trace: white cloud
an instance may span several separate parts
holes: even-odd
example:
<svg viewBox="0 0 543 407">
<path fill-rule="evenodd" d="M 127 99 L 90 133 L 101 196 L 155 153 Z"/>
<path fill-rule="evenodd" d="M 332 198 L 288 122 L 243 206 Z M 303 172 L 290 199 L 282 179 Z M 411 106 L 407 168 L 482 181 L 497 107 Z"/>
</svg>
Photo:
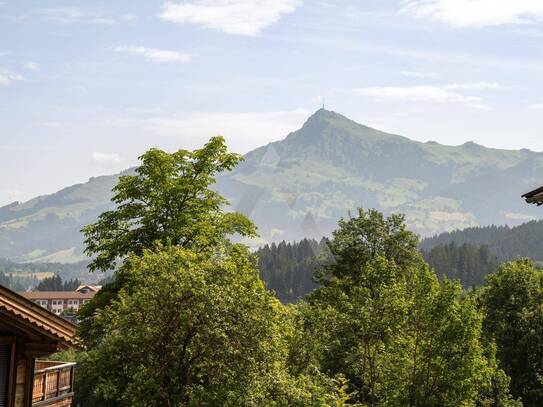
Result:
<svg viewBox="0 0 543 407">
<path fill-rule="evenodd" d="M 140 46 L 118 46 L 111 48 L 117 52 L 124 52 L 136 55 L 140 55 L 144 57 L 149 60 L 160 63 L 167 62 L 187 62 L 191 59 L 191 55 L 177 52 L 177 51 L 148 48 Z"/>
<path fill-rule="evenodd" d="M 165 114 L 144 118 L 140 115 L 116 121 L 118 126 L 142 129 L 146 134 L 153 133 L 160 136 L 172 138 L 174 140 L 179 139 L 179 143 L 173 143 L 177 146 L 182 145 L 186 148 L 195 148 L 206 142 L 211 136 L 222 135 L 227 139 L 229 147 L 234 151 L 242 153 L 249 151 L 273 140 L 282 139 L 291 132 L 298 129 L 312 112 L 304 109 L 298 109 L 287 111 L 233 112 L 234 113 L 218 112 L 192 112 L 180 114 Z"/>
<path fill-rule="evenodd" d="M 106 15 L 100 11 L 88 9 L 74 8 L 45 8 L 36 10 L 36 12 L 48 20 L 55 23 L 70 24 L 80 23 L 91 24 L 111 25 L 116 23 L 116 20 Z"/>
<path fill-rule="evenodd" d="M 284 14 L 292 13 L 302 4 L 302 0 L 192 0 L 181 2 L 166 2 L 163 6 L 160 16 L 162 20 L 178 23 L 190 23 L 236 35 L 245 35 L 252 36 L 257 35 L 264 29 L 278 22 Z"/>
<path fill-rule="evenodd" d="M 402 71 L 401 74 L 407 77 L 424 78 L 429 78 L 438 77 L 439 75 L 438 73 L 432 72 L 428 72 L 410 71 Z"/>
<path fill-rule="evenodd" d="M 0 86 L 10 85 L 12 83 L 17 81 L 21 81 L 25 78 L 19 74 L 4 69 L 0 69 Z"/>
<path fill-rule="evenodd" d="M 535 110 L 543 110 L 543 103 L 539 103 L 537 104 L 533 104 L 529 106 L 530 109 Z"/>
<path fill-rule="evenodd" d="M 496 89 L 500 85 L 491 83 L 482 82 L 480 83 L 450 84 L 440 85 L 408 86 L 368 87 L 356 89 L 353 91 L 360 95 L 371 97 L 379 101 L 401 101 L 431 103 L 461 103 L 473 108 L 484 110 L 489 110 L 488 106 L 484 103 L 484 99 L 479 96 L 468 95 L 458 91 L 467 90 L 479 90 Z"/>
<path fill-rule="evenodd" d="M 543 2 L 539 0 L 409 0 L 400 11 L 418 18 L 423 18 L 444 23 L 457 28 L 472 27 L 476 28 L 508 24 L 526 24 L 543 21 Z"/>
<path fill-rule="evenodd" d="M 92 155 L 93 160 L 98 163 L 103 164 L 117 164 L 122 162 L 121 156 L 119 154 L 115 153 L 109 153 L 93 152 Z"/>
<path fill-rule="evenodd" d="M 34 71 L 40 71 L 41 67 L 39 63 L 31 61 L 28 62 L 24 64 L 24 68 L 27 70 Z"/>
</svg>

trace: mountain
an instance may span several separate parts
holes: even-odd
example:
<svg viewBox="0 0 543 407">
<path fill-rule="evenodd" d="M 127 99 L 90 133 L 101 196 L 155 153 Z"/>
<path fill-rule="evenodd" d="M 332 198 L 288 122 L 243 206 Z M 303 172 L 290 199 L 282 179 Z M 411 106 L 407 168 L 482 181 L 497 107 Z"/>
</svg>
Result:
<svg viewBox="0 0 543 407">
<path fill-rule="evenodd" d="M 373 207 L 388 213 L 405 212 L 410 227 L 419 234 L 427 236 L 450 230 L 488 224 L 503 224 L 516 225 L 539 217 L 542 212 L 520 200 L 521 194 L 543 183 L 543 154 L 526 150 L 515 151 L 492 149 L 469 142 L 460 146 L 447 146 L 432 142 L 423 143 L 363 126 L 337 113 L 321 109 L 311 116 L 301 129 L 290 134 L 284 139 L 253 150 L 245 156 L 245 161 L 232 172 L 219 177 L 216 188 L 230 200 L 233 208 L 249 215 L 258 225 L 263 241 L 299 240 L 305 237 L 319 238 L 333 231 L 339 217 L 358 207 Z M 100 212 L 110 207 L 109 197 L 119 175 L 94 178 L 84 184 L 72 186 L 49 196 L 40 197 L 25 203 L 15 203 L 0 209 L 0 256 L 19 261 L 76 261 L 81 259 L 82 246 L 79 231 L 81 226 L 94 220 Z"/>
<path fill-rule="evenodd" d="M 102 211 L 112 208 L 110 201 L 111 191 L 118 179 L 118 175 L 92 178 L 87 183 L 71 186 L 51 195 L 41 196 L 24 203 L 15 202 L 0 209 L 0 258 L 6 258 L 19 262 L 55 262 L 74 263 L 82 260 L 82 236 L 80 230 L 82 226 L 95 220 Z"/>
<path fill-rule="evenodd" d="M 319 110 L 297 131 L 292 133 L 285 139 L 257 149 L 247 154 L 246 159 L 234 172 L 220 179 L 219 190 L 229 198 L 235 207 L 251 215 L 256 221 L 267 240 L 298 240 L 304 237 L 319 237 L 330 232 L 340 216 L 345 216 L 348 209 L 359 207 L 376 207 L 384 212 L 404 212 L 412 229 L 424 236 L 454 229 L 490 224 L 518 224 L 538 217 L 542 212 L 525 204 L 520 195 L 543 182 L 543 154 L 527 150 L 513 151 L 490 149 L 471 142 L 460 146 L 446 146 L 433 142 L 423 143 L 378 131 L 356 123 L 334 112 Z"/>
</svg>

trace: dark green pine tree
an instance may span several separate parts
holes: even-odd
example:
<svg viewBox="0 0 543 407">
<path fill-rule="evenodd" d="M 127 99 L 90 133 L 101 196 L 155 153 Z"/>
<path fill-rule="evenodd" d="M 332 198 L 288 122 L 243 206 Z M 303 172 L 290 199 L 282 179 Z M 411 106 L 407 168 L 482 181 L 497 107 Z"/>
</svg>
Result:
<svg viewBox="0 0 543 407">
<path fill-rule="evenodd" d="M 62 278 L 58 275 L 50 277 L 41 280 L 34 290 L 39 291 L 74 291 L 80 284 L 81 286 L 81 281 L 77 279 L 68 280 L 63 282 Z"/>
<path fill-rule="evenodd" d="M 258 260 L 261 279 L 265 281 L 268 288 L 276 293 L 277 297 L 282 301 L 287 303 L 294 302 L 302 298 L 318 286 L 314 281 L 313 277 L 316 269 L 326 261 L 327 246 L 324 239 L 320 242 L 310 239 L 305 239 L 299 242 L 288 243 L 284 241 L 278 244 L 265 245 L 256 252 Z"/>
<path fill-rule="evenodd" d="M 436 272 L 440 279 L 446 278 L 459 280 L 464 288 L 483 285 L 487 275 L 497 272 L 499 265 L 498 257 L 492 254 L 488 246 L 465 243 L 461 245 L 457 245 L 454 241 L 447 244 L 440 244 L 427 251 L 423 251 L 424 258 Z"/>
</svg>

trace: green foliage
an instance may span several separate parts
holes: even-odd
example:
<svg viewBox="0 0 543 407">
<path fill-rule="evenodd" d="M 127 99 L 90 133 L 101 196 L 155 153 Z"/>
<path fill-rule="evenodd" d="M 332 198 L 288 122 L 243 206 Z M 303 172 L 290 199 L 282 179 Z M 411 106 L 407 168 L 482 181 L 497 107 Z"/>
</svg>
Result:
<svg viewBox="0 0 543 407">
<path fill-rule="evenodd" d="M 363 280 L 376 278 L 380 279 L 382 276 L 366 273 L 364 269 L 367 265 L 380 258 L 390 262 L 392 266 L 397 267 L 401 271 L 414 266 L 419 266 L 423 264 L 423 260 L 418 250 L 418 237 L 408 230 L 402 215 L 393 215 L 385 218 L 381 212 L 374 210 L 365 211 L 359 208 L 357 216 L 346 219 L 340 219 L 338 229 L 333 232 L 333 238 L 328 245 L 331 255 L 334 260 L 333 264 L 323 267 L 317 274 L 317 281 L 325 284 L 332 278 L 349 280 L 356 284 Z"/>
<path fill-rule="evenodd" d="M 142 164 L 133 176 L 121 177 L 116 192 L 117 209 L 103 214 L 98 222 L 86 228 L 88 253 L 96 256 L 90 268 L 105 270 L 122 262 L 115 275 L 80 313 L 83 320 L 79 332 L 88 350 L 79 357 L 78 401 L 79 405 L 124 406 L 218 406 L 329 406 L 340 398 L 336 382 L 324 375 L 293 375 L 287 368 L 288 342 L 294 331 L 290 312 L 267 290 L 259 278 L 254 257 L 243 246 L 231 244 L 226 237 L 233 233 L 250 236 L 256 232 L 253 224 L 242 215 L 221 212 L 226 200 L 208 188 L 217 172 L 230 169 L 240 158 L 236 155 L 227 153 L 222 138 L 214 138 L 202 149 L 194 152 L 180 151 L 171 155 L 154 149 L 142 156 Z"/>
<path fill-rule="evenodd" d="M 75 349 L 68 349 L 63 351 L 62 351 L 52 354 L 45 358 L 47 360 L 55 361 L 70 362 L 75 362 L 78 360 L 79 354 Z"/>
<path fill-rule="evenodd" d="M 255 236 L 256 228 L 249 219 L 238 213 L 223 213 L 223 207 L 227 202 L 222 196 L 209 188 L 215 181 L 215 174 L 229 170 L 241 160 L 240 156 L 228 152 L 223 137 L 214 137 L 203 148 L 195 151 L 180 150 L 172 154 L 152 148 L 140 157 L 141 164 L 135 171 L 135 175 L 120 176 L 118 185 L 114 188 L 116 209 L 102 213 L 96 223 L 87 226 L 83 229 L 87 246 L 86 253 L 93 258 L 89 269 L 106 271 L 113 268 L 131 254 L 140 255 L 147 249 L 172 246 L 185 248 L 200 252 L 209 251 L 227 243 L 228 236 L 237 233 L 243 236 Z M 114 282 L 108 284 L 87 304 L 80 310 L 81 326 L 80 333 L 89 346 L 99 340 L 101 328 L 93 322 L 95 311 L 107 306 L 124 284 L 123 276 L 117 276 Z"/>
<path fill-rule="evenodd" d="M 223 213 L 224 198 L 209 188 L 218 172 L 231 169 L 240 158 L 227 152 L 222 139 L 216 137 L 201 150 L 169 154 L 153 149 L 142 156 L 142 164 L 133 175 L 121 178 L 115 190 L 116 209 L 104 213 L 98 221 L 85 229 L 89 254 L 95 255 L 91 268 L 101 270 L 116 268 L 115 276 L 81 312 L 80 334 L 88 349 L 78 356 L 78 406 L 297 406 L 488 407 L 518 407 L 508 392 L 508 377 L 499 368 L 495 355 L 501 356 L 500 341 L 482 337 L 483 314 L 474 294 L 466 295 L 459 284 L 444 277 L 441 282 L 424 261 L 417 237 L 407 230 L 403 217 L 370 210 L 342 220 L 330 241 L 273 246 L 260 251 L 261 274 L 290 298 L 298 298 L 307 288 L 307 275 L 316 265 L 315 250 L 332 255 L 314 274 L 318 286 L 303 302 L 284 307 L 260 280 L 255 259 L 244 246 L 230 243 L 227 236 L 235 232 L 250 236 L 256 229 L 244 215 Z M 269 270 L 282 266 L 288 271 L 277 278 Z M 305 272 L 293 279 L 293 269 L 301 264 Z"/>
<path fill-rule="evenodd" d="M 302 298 L 317 286 L 313 278 L 313 274 L 326 259 L 319 258 L 319 254 L 329 254 L 325 239 L 319 243 L 314 240 L 305 239 L 299 242 L 267 245 L 256 251 L 259 262 L 261 277 L 266 283 L 269 288 L 275 291 L 279 299 L 284 302 L 292 302 Z M 486 276 L 497 271 L 499 267 L 499 262 L 496 256 L 492 254 L 488 247 L 465 243 L 459 246 L 454 242 L 446 244 L 440 244 L 427 251 L 422 251 L 424 259 L 437 274 L 440 279 L 446 278 L 459 281 L 465 289 L 483 286 Z"/>
<path fill-rule="evenodd" d="M 253 260 L 245 248 L 235 245 L 229 252 L 218 251 L 212 256 L 178 248 L 171 248 L 156 252 L 145 251 L 141 258 L 133 255 L 122 268 L 126 283 L 110 306 L 98 312 L 97 322 L 104 327 L 101 342 L 82 357 L 79 370 L 83 373 L 83 381 L 78 384 L 78 397 L 82 400 L 81 405 L 128 406 L 325 406 L 334 400 L 333 383 L 328 382 L 329 390 L 302 376 L 292 377 L 286 370 L 287 345 L 286 340 L 292 329 L 287 310 L 267 291 L 259 278 Z"/>
<path fill-rule="evenodd" d="M 421 258 L 416 236 L 406 230 L 402 218 L 397 216 L 386 218 L 376 211 L 359 211 L 358 216 L 340 221 L 340 225 L 329 245 L 336 262 L 324 268 L 319 275 L 322 286 L 308 296 L 308 306 L 300 308 L 305 315 L 303 322 L 303 334 L 294 339 L 293 364 L 299 371 L 316 367 L 330 375 L 344 374 L 356 402 L 370 406 L 454 406 L 473 405 L 481 398 L 480 394 L 488 388 L 497 371 L 487 357 L 481 338 L 482 315 L 472 297 L 465 297 L 460 285 L 445 279 L 441 284 Z"/>
<path fill-rule="evenodd" d="M 123 259 L 131 253 L 141 255 L 145 249 L 153 247 L 157 243 L 201 250 L 221 243 L 225 236 L 238 233 L 244 236 L 253 236 L 256 232 L 254 225 L 243 215 L 236 213 L 222 213 L 222 206 L 228 202 L 210 187 L 215 181 L 215 175 L 221 172 L 230 170 L 242 159 L 239 155 L 228 152 L 223 137 L 214 137 L 203 148 L 195 151 L 180 150 L 171 154 L 157 149 L 151 149 L 140 157 L 142 164 L 135 170 L 136 174 L 121 176 L 115 188 L 112 200 L 116 205 L 115 209 L 102 213 L 97 222 L 83 228 L 86 247 L 85 253 L 93 259 L 89 269 L 106 271 L 115 268 L 118 261 Z"/>
<path fill-rule="evenodd" d="M 525 406 L 541 406 L 543 402 L 543 343 L 543 272 L 536 270 L 532 262 L 528 260 L 520 260 L 502 265 L 498 273 L 488 277 L 487 284 L 481 291 L 480 298 L 485 314 L 484 328 L 485 334 L 489 340 L 495 341 L 497 348 L 497 355 L 500 365 L 511 378 L 511 391 L 513 396 L 522 398 Z"/>
</svg>

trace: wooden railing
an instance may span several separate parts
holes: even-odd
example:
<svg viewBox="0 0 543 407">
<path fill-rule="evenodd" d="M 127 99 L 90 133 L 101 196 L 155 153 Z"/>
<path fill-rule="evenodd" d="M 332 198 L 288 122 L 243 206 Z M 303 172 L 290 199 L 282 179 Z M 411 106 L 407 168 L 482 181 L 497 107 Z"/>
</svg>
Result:
<svg viewBox="0 0 543 407">
<path fill-rule="evenodd" d="M 36 361 L 35 366 L 32 399 L 32 406 L 45 406 L 51 403 L 64 399 L 73 397 L 74 371 L 76 363 L 71 363 L 47 361 Z"/>
</svg>

